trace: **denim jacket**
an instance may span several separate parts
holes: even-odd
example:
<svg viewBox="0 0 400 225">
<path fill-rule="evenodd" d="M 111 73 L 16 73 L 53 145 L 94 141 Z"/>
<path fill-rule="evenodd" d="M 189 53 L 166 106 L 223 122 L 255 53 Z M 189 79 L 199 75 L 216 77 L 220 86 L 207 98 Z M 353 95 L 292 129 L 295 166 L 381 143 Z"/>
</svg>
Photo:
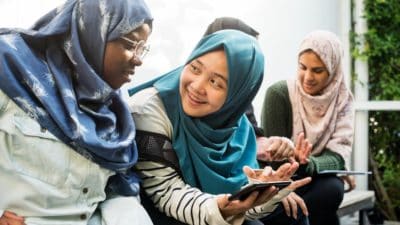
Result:
<svg viewBox="0 0 400 225">
<path fill-rule="evenodd" d="M 102 168 L 61 142 L 16 105 L 11 99 L 0 90 L 0 217 L 5 209 L 25 218 L 25 224 L 53 225 L 58 224 L 87 224 L 89 219 L 95 210 L 99 202 L 105 199 L 106 195 L 104 190 L 108 179 L 113 173 L 112 171 Z"/>
</svg>

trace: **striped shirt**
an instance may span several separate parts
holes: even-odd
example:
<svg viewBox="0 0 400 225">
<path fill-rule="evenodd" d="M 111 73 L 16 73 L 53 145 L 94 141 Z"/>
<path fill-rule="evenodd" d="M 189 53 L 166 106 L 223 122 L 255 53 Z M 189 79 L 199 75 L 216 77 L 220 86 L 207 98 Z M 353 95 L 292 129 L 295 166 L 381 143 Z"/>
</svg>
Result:
<svg viewBox="0 0 400 225">
<path fill-rule="evenodd" d="M 216 195 L 209 194 L 202 191 L 185 183 L 183 179 L 175 169 L 157 162 L 140 159 L 136 166 L 142 179 L 142 186 L 146 194 L 152 201 L 158 210 L 173 218 L 187 224 L 199 225 L 216 224 L 222 225 L 227 224 L 242 224 L 245 218 L 252 219 L 256 219 L 266 216 L 274 210 L 283 197 L 291 192 L 287 190 L 282 190 L 269 201 L 262 205 L 247 211 L 245 215 L 238 215 L 224 219 L 218 207 Z M 165 112 L 163 104 L 157 93 L 157 89 L 149 88 L 137 93 L 128 100 L 130 109 L 134 118 L 137 130 L 141 130 L 161 134 L 171 138 L 172 134 L 172 126 Z"/>
</svg>

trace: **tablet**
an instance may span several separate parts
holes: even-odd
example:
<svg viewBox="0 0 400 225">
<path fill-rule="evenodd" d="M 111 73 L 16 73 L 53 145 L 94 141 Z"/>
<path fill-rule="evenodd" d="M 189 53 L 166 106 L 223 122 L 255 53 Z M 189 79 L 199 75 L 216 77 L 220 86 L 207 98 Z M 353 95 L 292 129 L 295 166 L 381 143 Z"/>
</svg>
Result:
<svg viewBox="0 0 400 225">
<path fill-rule="evenodd" d="M 252 192 L 257 191 L 263 191 L 267 188 L 273 186 L 277 187 L 277 188 L 281 189 L 291 184 L 293 182 L 291 181 L 273 181 L 271 182 L 263 182 L 250 184 L 245 187 L 239 191 L 231 195 L 228 199 L 229 201 L 238 200 L 245 200 Z"/>
<path fill-rule="evenodd" d="M 370 175 L 373 173 L 370 171 L 360 171 L 338 170 L 324 170 L 317 173 L 321 175 L 327 174 L 345 175 Z"/>
</svg>

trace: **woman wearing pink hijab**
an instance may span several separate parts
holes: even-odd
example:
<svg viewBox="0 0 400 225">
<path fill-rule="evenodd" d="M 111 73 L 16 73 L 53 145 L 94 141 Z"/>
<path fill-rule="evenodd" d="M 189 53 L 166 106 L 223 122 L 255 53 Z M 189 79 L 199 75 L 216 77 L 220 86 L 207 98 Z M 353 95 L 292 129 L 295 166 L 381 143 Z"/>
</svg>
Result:
<svg viewBox="0 0 400 225">
<path fill-rule="evenodd" d="M 327 31 L 315 31 L 308 34 L 301 43 L 298 58 L 298 68 L 296 78 L 275 83 L 267 90 L 264 102 L 261 122 L 266 136 L 283 136 L 291 139 L 295 144 L 295 158 L 301 165 L 297 173 L 298 177 L 313 176 L 312 182 L 290 195 L 282 202 L 280 215 L 273 218 L 287 224 L 291 217 L 296 218 L 298 213 L 309 214 L 310 225 L 323 225 L 340 224 L 336 212 L 343 198 L 344 190 L 344 182 L 336 176 L 322 176 L 318 173 L 324 170 L 340 170 L 349 169 L 353 138 L 353 130 L 354 114 L 352 109 L 353 99 L 351 92 L 345 85 L 342 64 L 342 47 L 341 43 L 336 35 Z M 275 210 L 275 214 L 279 214 L 279 210 Z M 271 220 L 272 215 L 267 218 Z M 280 224 L 274 220 L 275 224 Z"/>
</svg>

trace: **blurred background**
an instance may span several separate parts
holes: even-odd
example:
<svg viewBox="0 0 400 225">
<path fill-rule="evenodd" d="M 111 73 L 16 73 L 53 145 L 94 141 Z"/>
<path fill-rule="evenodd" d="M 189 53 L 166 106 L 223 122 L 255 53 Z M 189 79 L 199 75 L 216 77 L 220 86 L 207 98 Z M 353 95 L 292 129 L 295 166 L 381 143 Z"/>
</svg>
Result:
<svg viewBox="0 0 400 225">
<path fill-rule="evenodd" d="M 348 38 L 350 27 L 350 0 L 304 0 L 300 1 L 286 0 L 253 0 L 249 1 L 227 0 L 212 1 L 208 0 L 198 0 L 194 1 L 182 0 L 146 0 L 154 17 L 154 29 L 149 41 L 151 49 L 142 66 L 136 70 L 133 81 L 125 86 L 125 88 L 148 80 L 169 71 L 182 64 L 186 59 L 195 45 L 204 33 L 207 27 L 215 18 L 225 16 L 237 17 L 256 29 L 260 33 L 259 41 L 264 52 L 266 61 L 265 68 L 265 75 L 262 87 L 253 103 L 257 119 L 259 119 L 264 94 L 267 87 L 276 81 L 290 77 L 294 77 L 297 69 L 297 49 L 303 37 L 309 32 L 316 29 L 326 29 L 338 34 L 348 50 Z M 49 10 L 63 3 L 63 0 L 0 0 L 0 27 L 29 27 L 39 17 Z M 346 68 L 348 72 L 349 62 L 348 51 L 345 51 Z"/>
</svg>

